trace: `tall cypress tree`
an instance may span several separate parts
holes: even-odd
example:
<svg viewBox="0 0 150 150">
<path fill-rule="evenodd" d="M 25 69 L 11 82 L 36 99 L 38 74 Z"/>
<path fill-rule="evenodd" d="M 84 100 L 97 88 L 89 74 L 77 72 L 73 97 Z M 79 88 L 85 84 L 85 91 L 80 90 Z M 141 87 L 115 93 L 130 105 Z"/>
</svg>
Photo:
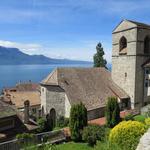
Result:
<svg viewBox="0 0 150 150">
<path fill-rule="evenodd" d="M 73 140 L 77 142 L 82 140 L 82 135 L 81 133 L 84 127 L 87 126 L 87 110 L 85 106 L 81 103 L 79 104 L 74 105 L 71 107 L 70 116 L 70 121 L 69 123 L 71 134 L 72 141 Z"/>
<path fill-rule="evenodd" d="M 101 43 L 99 42 L 96 47 L 96 49 L 97 53 L 93 56 L 94 62 L 94 67 L 103 67 L 108 68 L 106 67 L 107 61 L 103 58 L 104 54 L 105 54 Z"/>
<path fill-rule="evenodd" d="M 113 97 L 109 97 L 107 102 L 106 109 L 106 119 L 108 127 L 113 127 L 119 123 L 120 121 L 120 110 L 119 105 L 117 101 L 117 98 Z"/>
</svg>

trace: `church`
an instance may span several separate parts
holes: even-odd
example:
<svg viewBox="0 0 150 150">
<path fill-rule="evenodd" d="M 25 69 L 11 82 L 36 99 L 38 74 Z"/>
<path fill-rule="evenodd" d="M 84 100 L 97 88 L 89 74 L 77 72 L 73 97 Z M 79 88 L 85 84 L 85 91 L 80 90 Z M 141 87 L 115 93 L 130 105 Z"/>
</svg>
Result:
<svg viewBox="0 0 150 150">
<path fill-rule="evenodd" d="M 105 109 L 106 103 L 108 97 L 113 96 L 117 97 L 121 110 L 127 109 L 131 109 L 140 108 L 145 105 L 147 105 L 150 101 L 149 96 L 150 98 L 150 25 L 128 20 L 122 20 L 112 32 L 112 70 L 111 72 L 104 68 L 57 68 L 44 79 L 41 83 L 41 104 L 42 114 L 45 115 L 49 114 L 54 121 L 60 116 L 69 117 L 70 113 L 70 109 L 72 105 L 82 102 L 86 107 L 88 111 L 88 120 L 99 118 L 104 116 Z"/>
</svg>

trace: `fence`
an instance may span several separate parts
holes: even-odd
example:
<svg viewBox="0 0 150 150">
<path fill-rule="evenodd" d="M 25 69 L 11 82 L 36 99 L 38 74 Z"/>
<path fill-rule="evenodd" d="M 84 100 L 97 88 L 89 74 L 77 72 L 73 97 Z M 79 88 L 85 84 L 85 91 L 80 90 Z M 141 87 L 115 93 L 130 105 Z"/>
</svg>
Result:
<svg viewBox="0 0 150 150">
<path fill-rule="evenodd" d="M 40 144 L 46 142 L 48 139 L 49 143 L 53 143 L 51 144 L 61 142 L 66 140 L 66 138 L 63 130 L 56 130 L 58 131 L 45 132 L 37 134 L 35 134 L 35 137 L 32 142 L 35 144 Z M 1 143 L 0 144 L 0 150 L 19 150 L 21 149 L 23 144 L 21 143 L 25 143 L 28 142 L 24 139 L 18 140 L 20 139 L 15 139 L 13 140 Z"/>
</svg>

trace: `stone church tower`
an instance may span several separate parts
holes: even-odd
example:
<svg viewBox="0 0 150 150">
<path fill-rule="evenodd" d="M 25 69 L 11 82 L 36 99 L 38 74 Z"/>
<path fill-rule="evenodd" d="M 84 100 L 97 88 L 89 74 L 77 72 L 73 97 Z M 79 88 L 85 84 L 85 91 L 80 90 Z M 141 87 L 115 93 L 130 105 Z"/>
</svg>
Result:
<svg viewBox="0 0 150 150">
<path fill-rule="evenodd" d="M 148 103 L 150 100 L 150 81 L 149 77 L 150 69 L 150 25 L 148 25 L 128 20 L 123 20 L 114 30 L 112 34 L 112 78 L 115 83 L 119 86 L 130 96 L 130 100 L 131 108 L 137 108 Z"/>
</svg>

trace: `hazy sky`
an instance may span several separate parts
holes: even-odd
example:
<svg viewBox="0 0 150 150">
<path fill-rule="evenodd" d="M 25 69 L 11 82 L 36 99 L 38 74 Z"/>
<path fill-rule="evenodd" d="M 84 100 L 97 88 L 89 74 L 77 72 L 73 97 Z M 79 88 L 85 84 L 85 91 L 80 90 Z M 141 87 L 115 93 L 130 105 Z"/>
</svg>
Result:
<svg viewBox="0 0 150 150">
<path fill-rule="evenodd" d="M 98 42 L 102 42 L 106 55 L 107 61 L 111 63 L 111 35 L 112 31 L 119 22 L 123 19 L 127 19 L 139 21 L 150 24 L 150 0 L 1 0 L 0 9 L 0 45 L 11 47 L 16 47 L 29 54 L 43 54 L 50 57 L 59 58 L 66 58 L 82 60 L 92 60 L 92 57 L 95 52 L 95 47 Z"/>
</svg>

